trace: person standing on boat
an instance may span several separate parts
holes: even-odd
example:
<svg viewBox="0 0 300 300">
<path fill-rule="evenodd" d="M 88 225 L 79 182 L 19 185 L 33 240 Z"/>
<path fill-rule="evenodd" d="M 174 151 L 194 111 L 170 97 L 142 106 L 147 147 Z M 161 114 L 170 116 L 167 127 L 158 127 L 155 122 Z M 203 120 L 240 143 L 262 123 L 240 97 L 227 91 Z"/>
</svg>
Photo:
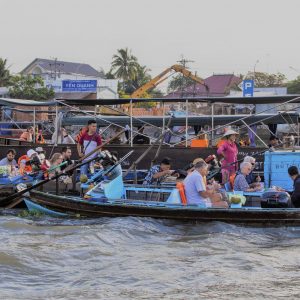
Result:
<svg viewBox="0 0 300 300">
<path fill-rule="evenodd" d="M 294 183 L 294 190 L 291 196 L 291 200 L 293 204 L 294 207 L 299 208 L 300 208 L 300 175 L 297 167 L 295 166 L 290 166 L 288 169 L 288 173 Z"/>
<path fill-rule="evenodd" d="M 89 120 L 88 123 L 88 130 L 81 136 L 77 145 L 77 148 L 79 157 L 83 157 L 93 151 L 99 146 L 101 146 L 102 142 L 100 135 L 97 132 L 97 124 L 95 120 Z M 81 174 L 88 175 L 89 171 L 89 167 L 93 169 L 93 162 L 89 164 L 85 164 L 81 166 L 80 171 Z M 82 161 L 84 162 L 93 158 L 95 158 L 99 154 L 96 152 L 89 156 L 85 159 Z"/>
<path fill-rule="evenodd" d="M 143 184 L 146 185 L 156 185 L 164 181 L 165 178 L 175 172 L 173 171 L 175 170 L 171 170 L 171 163 L 169 158 L 165 158 L 161 161 L 160 165 L 155 165 L 151 167 L 149 171 L 144 180 Z"/>
<path fill-rule="evenodd" d="M 238 133 L 233 130 L 229 129 L 225 133 L 223 137 L 225 139 L 221 146 L 218 148 L 217 152 L 218 154 L 223 156 L 221 174 L 222 172 L 222 183 L 224 184 L 229 181 L 230 176 L 236 172 L 237 170 L 237 159 L 238 149 L 236 144 L 236 140 Z"/>
<path fill-rule="evenodd" d="M 221 207 L 228 208 L 227 202 L 222 201 L 220 197 L 216 197 L 217 195 L 214 189 L 208 189 L 205 182 L 205 179 L 208 172 L 208 166 L 204 160 L 197 162 L 194 166 L 194 171 L 187 176 L 184 181 L 185 190 L 185 194 L 187 199 L 187 204 L 194 204 L 199 205 L 205 207 Z"/>
</svg>

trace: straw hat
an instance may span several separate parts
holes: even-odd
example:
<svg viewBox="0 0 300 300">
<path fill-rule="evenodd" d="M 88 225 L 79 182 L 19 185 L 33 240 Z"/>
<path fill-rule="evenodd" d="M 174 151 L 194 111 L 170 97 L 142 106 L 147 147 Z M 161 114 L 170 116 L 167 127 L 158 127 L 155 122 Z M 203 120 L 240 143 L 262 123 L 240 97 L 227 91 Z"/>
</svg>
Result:
<svg viewBox="0 0 300 300">
<path fill-rule="evenodd" d="M 240 134 L 235 131 L 231 129 L 230 129 L 226 131 L 223 136 L 224 137 L 232 135 L 238 135 Z"/>
</svg>

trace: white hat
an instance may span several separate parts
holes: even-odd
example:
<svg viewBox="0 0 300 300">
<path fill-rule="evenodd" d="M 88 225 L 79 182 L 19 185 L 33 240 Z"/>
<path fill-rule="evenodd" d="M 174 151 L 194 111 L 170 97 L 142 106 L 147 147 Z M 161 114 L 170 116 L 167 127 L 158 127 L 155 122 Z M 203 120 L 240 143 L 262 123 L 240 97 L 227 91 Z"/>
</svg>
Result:
<svg viewBox="0 0 300 300">
<path fill-rule="evenodd" d="M 35 154 L 39 154 L 37 152 L 32 149 L 31 149 L 27 151 L 27 155 L 30 159 L 32 155 Z"/>
<path fill-rule="evenodd" d="M 235 131 L 231 129 L 230 129 L 226 131 L 223 136 L 224 137 L 232 135 L 238 135 L 240 134 Z"/>
<path fill-rule="evenodd" d="M 39 146 L 40 147 L 38 147 L 34 150 L 37 152 L 44 152 L 43 148 Z"/>
</svg>

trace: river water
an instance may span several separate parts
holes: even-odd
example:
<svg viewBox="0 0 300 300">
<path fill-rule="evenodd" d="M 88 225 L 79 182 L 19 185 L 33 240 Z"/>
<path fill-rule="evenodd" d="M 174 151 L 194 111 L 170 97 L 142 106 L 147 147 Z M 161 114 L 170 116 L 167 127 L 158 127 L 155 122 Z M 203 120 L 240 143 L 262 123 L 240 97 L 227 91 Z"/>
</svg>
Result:
<svg viewBox="0 0 300 300">
<path fill-rule="evenodd" d="M 300 227 L 258 228 L 233 225 L 216 222 L 208 224 L 185 223 L 147 218 L 109 218 L 82 220 L 71 220 L 42 217 L 21 218 L 14 214 L 1 214 L 0 219 L 0 299 L 188 299 L 263 299 L 300 298 Z"/>
</svg>

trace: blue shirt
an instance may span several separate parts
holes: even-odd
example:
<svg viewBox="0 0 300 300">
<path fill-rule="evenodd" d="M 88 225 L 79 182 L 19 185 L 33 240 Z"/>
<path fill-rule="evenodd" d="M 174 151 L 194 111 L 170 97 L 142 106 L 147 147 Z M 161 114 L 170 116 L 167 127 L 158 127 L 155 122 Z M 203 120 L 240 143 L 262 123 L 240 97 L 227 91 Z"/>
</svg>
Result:
<svg viewBox="0 0 300 300">
<path fill-rule="evenodd" d="M 193 172 L 186 177 L 183 183 L 184 183 L 185 188 L 185 192 L 188 204 L 195 204 L 200 205 L 206 207 L 210 207 L 211 203 L 209 199 L 205 198 L 200 195 L 200 192 L 205 191 L 206 191 L 206 187 L 203 178 L 200 173 L 196 170 L 193 171 Z"/>
<path fill-rule="evenodd" d="M 160 165 L 155 165 L 151 167 L 148 173 L 144 179 L 144 180 L 143 184 L 145 185 L 156 184 L 163 178 L 159 178 L 155 179 L 153 177 L 154 174 L 161 172 L 161 170 Z"/>
<path fill-rule="evenodd" d="M 245 190 L 249 189 L 249 184 L 247 183 L 245 175 L 244 175 L 240 173 L 235 177 L 234 183 L 234 187 L 233 189 L 237 191 L 247 191 Z"/>
</svg>

